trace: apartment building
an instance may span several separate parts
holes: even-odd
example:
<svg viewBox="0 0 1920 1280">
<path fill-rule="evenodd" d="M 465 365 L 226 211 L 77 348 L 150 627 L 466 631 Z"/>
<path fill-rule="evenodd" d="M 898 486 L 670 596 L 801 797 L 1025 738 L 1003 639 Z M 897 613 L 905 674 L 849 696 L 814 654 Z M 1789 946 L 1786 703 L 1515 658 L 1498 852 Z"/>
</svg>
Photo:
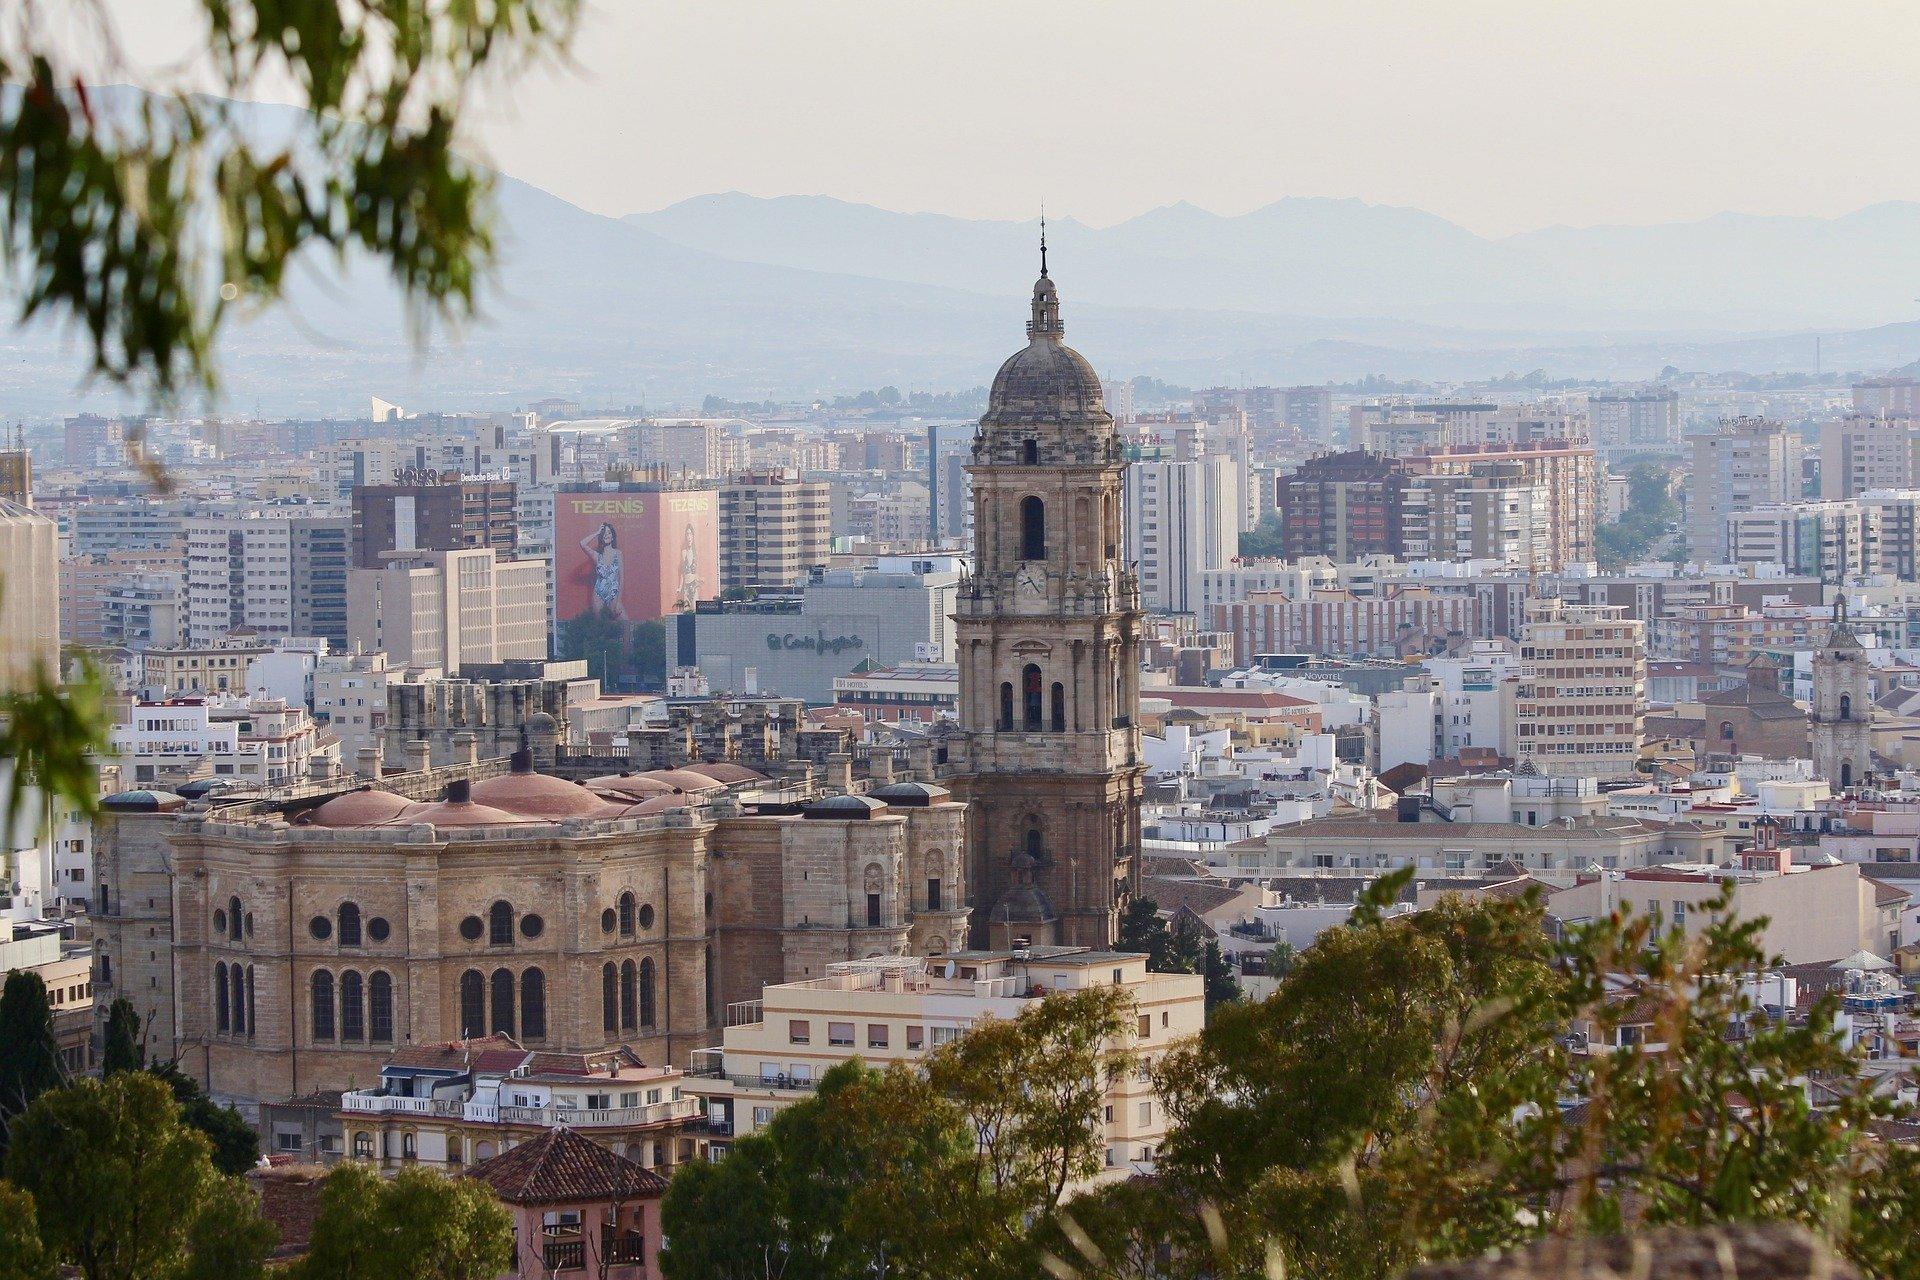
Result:
<svg viewBox="0 0 1920 1280">
<path fill-rule="evenodd" d="M 241 693 L 247 689 L 247 670 L 253 661 L 273 651 L 271 647 L 247 632 L 202 646 L 156 645 L 135 652 L 126 663 L 127 684 L 142 698 L 158 700 L 222 693 Z"/>
<path fill-rule="evenodd" d="M 1162 457 L 1134 460 L 1126 468 L 1122 493 L 1127 556 L 1137 564 L 1142 603 L 1147 609 L 1172 613 L 1198 613 L 1202 603 L 1202 574 L 1225 567 L 1237 558 L 1244 511 L 1238 469 L 1230 454 L 1205 455 L 1196 437 L 1187 460 Z"/>
<path fill-rule="evenodd" d="M 338 772 L 338 742 L 319 728 L 304 708 L 279 699 L 215 695 L 133 703 L 124 721 L 110 729 L 109 740 L 114 756 L 122 763 L 127 779 L 138 786 L 176 787 L 194 778 L 213 777 L 268 787 L 288 786 L 317 772 L 324 778 Z"/>
<path fill-rule="evenodd" d="M 1778 565 L 1793 573 L 1814 576 L 1827 583 L 1841 583 L 1851 578 L 1880 571 L 1880 508 L 1850 499 L 1763 505 L 1730 514 L 1727 519 L 1726 562 L 1736 565 Z"/>
<path fill-rule="evenodd" d="M 1456 445 L 1410 459 L 1415 474 L 1429 477 L 1478 476 L 1490 484 L 1533 487 L 1545 498 L 1547 531 L 1546 568 L 1553 569 L 1594 561 L 1600 499 L 1599 473 L 1593 448 L 1580 439 L 1527 438 L 1510 442 Z"/>
<path fill-rule="evenodd" d="M 1714 431 L 1691 437 L 1692 475 L 1688 490 L 1688 558 L 1699 564 L 1724 564 L 1728 556 L 1728 517 L 1757 507 L 1795 502 L 1800 498 L 1800 444 L 1781 422 L 1755 417 L 1724 419 Z"/>
<path fill-rule="evenodd" d="M 185 630 L 188 644 L 207 645 L 241 627 L 263 636 L 321 637 L 344 647 L 347 638 L 346 589 L 352 531 L 349 517 L 306 512 L 267 512 L 185 520 L 187 555 L 186 579 L 188 608 Z"/>
<path fill-rule="evenodd" d="M 1610 449 L 1665 448 L 1678 445 L 1680 441 L 1679 396 L 1672 388 L 1653 386 L 1630 391 L 1599 393 L 1588 396 L 1587 407 L 1592 438 L 1599 446 Z"/>
<path fill-rule="evenodd" d="M 1642 740 L 1646 689 L 1645 625 L 1614 606 L 1569 606 L 1556 599 L 1531 602 L 1521 640 L 1521 670 L 1515 705 L 1517 758 L 1547 777 L 1633 778 Z"/>
<path fill-rule="evenodd" d="M 57 677 L 59 673 L 60 620 L 58 530 L 55 522 L 22 505 L 0 500 L 0 692 L 14 692 L 30 687 L 37 672 Z"/>
<path fill-rule="evenodd" d="M 1282 558 L 1296 562 L 1308 557 L 1324 557 L 1335 562 L 1348 562 L 1375 555 L 1404 556 L 1403 522 L 1410 476 L 1405 462 L 1356 450 L 1313 458 L 1276 483 L 1275 503 L 1282 523 Z"/>
<path fill-rule="evenodd" d="M 502 559 L 489 547 L 466 550 L 429 552 L 376 569 L 354 569 L 349 576 L 347 611 L 351 647 L 365 652 L 384 651 L 395 668 L 436 669 L 452 677 L 464 667 L 520 659 L 545 660 L 549 650 L 546 565 L 538 561 Z"/>
<path fill-rule="evenodd" d="M 1407 491 L 1403 538 L 1407 558 L 1460 562 L 1491 561 L 1503 567 L 1532 572 L 1557 568 L 1553 494 L 1530 480 L 1525 468 L 1517 463 L 1501 463 L 1469 471 L 1415 477 Z"/>
<path fill-rule="evenodd" d="M 828 563 L 832 537 L 830 489 L 824 482 L 803 480 L 795 470 L 768 470 L 736 474 L 721 485 L 719 496 L 720 585 L 723 591 L 756 588 L 788 589 L 803 578 L 810 568 Z"/>
<path fill-rule="evenodd" d="M 761 999 L 730 1005 L 721 1045 L 694 1054 L 695 1066 L 684 1085 L 687 1093 L 705 1099 L 712 1151 L 722 1155 L 728 1140 L 762 1131 L 782 1108 L 807 1097 L 827 1070 L 856 1057 L 875 1067 L 916 1060 L 963 1035 L 984 1018 L 1012 1019 L 1054 993 L 1111 985 L 1124 987 L 1134 1000 L 1133 1033 L 1113 1048 L 1136 1059 L 1132 1071 L 1108 1073 L 1102 1112 L 1105 1170 L 1097 1180 L 1150 1172 L 1168 1127 L 1166 1111 L 1150 1080 L 1150 1067 L 1170 1050 L 1198 1035 L 1204 1024 L 1203 980 L 1199 976 L 1150 973 L 1144 955 L 1073 947 L 1035 947 L 1024 949 L 958 952 L 936 957 L 895 956 L 834 963 L 821 978 L 766 986 Z"/>
<path fill-rule="evenodd" d="M 353 568 L 378 568 L 392 558 L 403 558 L 420 552 L 488 547 L 504 558 L 513 557 L 517 548 L 517 490 L 512 481 L 465 479 L 455 475 L 442 479 L 359 485 L 353 489 Z"/>
<path fill-rule="evenodd" d="M 1820 498 L 1830 500 L 1855 498 L 1872 489 L 1905 489 L 1913 487 L 1920 472 L 1920 430 L 1916 430 L 1916 419 L 1908 416 L 1853 414 L 1835 423 L 1822 424 L 1819 439 Z"/>
<path fill-rule="evenodd" d="M 1920 380 L 1901 376 L 1868 379 L 1851 387 L 1855 413 L 1869 416 L 1890 415 L 1920 415 Z"/>
<path fill-rule="evenodd" d="M 1217 607 L 1212 624 L 1232 636 L 1234 665 L 1252 666 L 1263 653 L 1313 653 L 1342 658 L 1395 658 L 1443 651 L 1452 640 L 1485 635 L 1485 615 L 1475 595 L 1439 593 L 1418 588 L 1397 588 L 1369 597 L 1338 589 L 1317 590 L 1297 600 L 1279 592 L 1255 592 L 1245 600 Z"/>
</svg>

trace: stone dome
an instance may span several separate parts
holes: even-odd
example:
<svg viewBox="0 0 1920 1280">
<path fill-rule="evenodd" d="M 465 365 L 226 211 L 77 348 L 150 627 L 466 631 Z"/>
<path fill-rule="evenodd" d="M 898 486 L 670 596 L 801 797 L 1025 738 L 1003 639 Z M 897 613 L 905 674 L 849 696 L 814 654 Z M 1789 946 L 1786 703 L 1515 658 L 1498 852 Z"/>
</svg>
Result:
<svg viewBox="0 0 1920 1280">
<path fill-rule="evenodd" d="M 417 806 L 403 797 L 391 792 L 368 789 L 361 789 L 338 796 L 316 807 L 305 818 L 305 825 L 327 828 L 353 827 L 386 824 L 398 818 L 405 812 Z"/>
<path fill-rule="evenodd" d="M 667 782 L 640 774 L 617 774 L 592 778 L 582 785 L 604 797 L 617 800 L 634 801 L 677 794 L 680 789 Z"/>
<path fill-rule="evenodd" d="M 870 792 L 871 797 L 885 802 L 890 805 L 904 807 L 927 807 L 950 800 L 951 794 L 949 790 L 940 786 L 913 781 L 901 781 L 885 785 Z"/>
<path fill-rule="evenodd" d="M 726 761 L 692 763 L 684 766 L 682 771 L 702 775 L 724 784 L 766 781 L 766 775 L 742 765 Z"/>
<path fill-rule="evenodd" d="M 618 806 L 583 786 L 555 776 L 529 772 L 512 772 L 475 782 L 470 790 L 473 802 L 524 816 L 557 820 L 572 817 L 590 818 L 615 816 Z"/>
<path fill-rule="evenodd" d="M 1004 360 L 993 381 L 983 426 L 1111 425 L 1098 375 L 1087 359 L 1065 344 L 1056 291 L 1044 268 L 1034 288 L 1028 345 Z"/>
</svg>

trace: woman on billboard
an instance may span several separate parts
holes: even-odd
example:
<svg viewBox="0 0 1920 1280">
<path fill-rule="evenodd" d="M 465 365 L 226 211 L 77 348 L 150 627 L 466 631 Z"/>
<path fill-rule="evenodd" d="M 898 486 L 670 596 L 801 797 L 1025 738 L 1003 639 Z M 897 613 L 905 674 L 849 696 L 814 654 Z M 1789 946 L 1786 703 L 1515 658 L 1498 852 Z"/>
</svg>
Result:
<svg viewBox="0 0 1920 1280">
<path fill-rule="evenodd" d="M 604 611 L 621 620 L 627 618 L 622 601 L 622 560 L 615 530 L 610 522 L 603 522 L 597 531 L 581 541 L 580 546 L 594 562 L 593 593 L 596 610 Z"/>
</svg>

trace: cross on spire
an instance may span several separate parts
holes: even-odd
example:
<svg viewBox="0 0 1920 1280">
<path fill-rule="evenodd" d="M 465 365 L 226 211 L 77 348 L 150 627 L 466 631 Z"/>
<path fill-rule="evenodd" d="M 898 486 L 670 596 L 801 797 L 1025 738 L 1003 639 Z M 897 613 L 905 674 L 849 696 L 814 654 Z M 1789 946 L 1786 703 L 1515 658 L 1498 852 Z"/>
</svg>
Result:
<svg viewBox="0 0 1920 1280">
<path fill-rule="evenodd" d="M 1042 202 L 1040 218 L 1040 275 L 1044 278 L 1048 276 L 1046 231 L 1046 218 L 1044 210 L 1044 202 Z"/>
</svg>

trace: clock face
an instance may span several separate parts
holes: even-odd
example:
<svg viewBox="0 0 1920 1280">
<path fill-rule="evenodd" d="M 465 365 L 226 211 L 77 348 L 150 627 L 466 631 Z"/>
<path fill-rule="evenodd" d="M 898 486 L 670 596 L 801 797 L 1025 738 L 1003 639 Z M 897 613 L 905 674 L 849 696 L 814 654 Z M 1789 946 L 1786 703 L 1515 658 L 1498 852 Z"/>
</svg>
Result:
<svg viewBox="0 0 1920 1280">
<path fill-rule="evenodd" d="M 1038 594 L 1043 590 L 1041 577 L 1031 567 L 1023 567 L 1018 575 L 1017 584 L 1020 589 Z"/>
</svg>

